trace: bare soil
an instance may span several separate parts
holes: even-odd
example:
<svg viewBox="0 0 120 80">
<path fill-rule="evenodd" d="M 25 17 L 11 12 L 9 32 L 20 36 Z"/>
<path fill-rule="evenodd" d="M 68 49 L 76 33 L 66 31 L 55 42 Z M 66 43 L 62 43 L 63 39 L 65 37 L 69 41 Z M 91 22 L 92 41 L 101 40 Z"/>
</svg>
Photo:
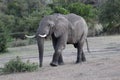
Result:
<svg viewBox="0 0 120 80">
<path fill-rule="evenodd" d="M 0 80 L 120 80 L 120 36 L 109 36 L 107 37 L 96 37 L 88 38 L 89 46 L 91 53 L 88 53 L 86 49 L 86 44 L 84 48 L 84 49 L 87 60 L 86 62 L 78 64 L 75 64 L 76 58 L 76 50 L 72 45 L 68 45 L 64 51 L 63 52 L 63 56 L 65 64 L 61 66 L 56 67 L 52 67 L 48 64 L 50 63 L 52 59 L 53 51 L 51 41 L 46 41 L 45 46 L 45 51 L 43 67 L 39 69 L 40 70 L 34 72 L 18 73 L 10 74 L 6 75 L 2 75 L 0 76 Z M 8 50 L 15 52 L 13 51 L 17 52 L 16 51 L 21 53 L 21 55 L 19 54 L 23 59 L 23 60 L 27 60 L 28 59 L 33 62 L 38 62 L 38 58 L 37 45 L 33 45 L 29 46 L 16 48 L 11 48 Z M 0 65 L 2 65 L 10 59 L 14 57 L 15 56 L 9 56 L 11 57 L 6 56 L 8 57 L 0 57 Z"/>
</svg>

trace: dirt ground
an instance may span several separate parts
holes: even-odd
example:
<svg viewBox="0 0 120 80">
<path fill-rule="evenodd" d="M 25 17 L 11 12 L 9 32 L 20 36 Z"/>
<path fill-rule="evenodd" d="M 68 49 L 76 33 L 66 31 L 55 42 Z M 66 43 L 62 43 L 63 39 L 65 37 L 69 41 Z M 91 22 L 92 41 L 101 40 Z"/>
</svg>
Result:
<svg viewBox="0 0 120 80">
<path fill-rule="evenodd" d="M 86 49 L 86 43 L 84 49 L 87 60 L 86 62 L 78 64 L 75 64 L 76 56 L 76 50 L 72 45 L 68 45 L 64 51 L 63 54 L 63 56 L 65 64 L 61 66 L 56 67 L 52 67 L 48 64 L 51 62 L 52 56 L 53 51 L 52 46 L 50 41 L 46 41 L 45 46 L 45 53 L 44 58 L 43 67 L 38 70 L 38 71 L 26 73 L 17 73 L 13 74 L 3 75 L 0 76 L 0 80 L 120 80 L 120 36 L 110 36 L 106 37 L 96 37 L 88 38 L 89 46 L 91 53 L 88 53 Z M 38 58 L 37 47 L 36 45 L 32 45 L 30 46 L 22 47 L 14 49 L 11 48 L 10 50 L 12 51 L 17 50 L 18 52 L 21 51 L 21 56 L 23 59 L 24 60 L 28 59 L 34 62 L 38 62 Z M 9 57 L 5 58 L 2 58 L 0 59 L 0 63 L 1 65 L 8 60 Z M 34 54 L 31 53 L 36 53 Z"/>
</svg>

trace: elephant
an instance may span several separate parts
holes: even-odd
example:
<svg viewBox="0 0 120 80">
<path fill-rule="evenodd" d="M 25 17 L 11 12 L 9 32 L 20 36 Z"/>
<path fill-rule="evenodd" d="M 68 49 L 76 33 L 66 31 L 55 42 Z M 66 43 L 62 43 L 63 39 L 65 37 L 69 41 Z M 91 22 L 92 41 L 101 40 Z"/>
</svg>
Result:
<svg viewBox="0 0 120 80">
<path fill-rule="evenodd" d="M 73 44 L 74 47 L 77 48 L 77 56 L 76 63 L 80 63 L 86 61 L 86 59 L 85 55 L 83 51 L 83 46 L 85 41 L 87 41 L 87 37 L 88 29 L 87 24 L 83 17 L 77 15 L 73 13 L 72 13 L 65 15 L 59 13 L 55 13 L 50 15 L 49 15 L 42 18 L 39 24 L 39 26 L 37 30 L 35 35 L 31 36 L 26 35 L 26 37 L 31 38 L 35 37 L 37 41 L 38 48 L 39 54 L 39 64 L 40 62 L 39 66 L 42 67 L 43 60 L 44 46 L 44 39 L 49 36 L 51 36 L 54 50 L 53 58 L 51 63 L 49 64 L 52 66 L 54 66 L 63 65 L 64 63 L 62 55 L 62 52 L 65 48 L 67 43 L 68 44 Z"/>
</svg>

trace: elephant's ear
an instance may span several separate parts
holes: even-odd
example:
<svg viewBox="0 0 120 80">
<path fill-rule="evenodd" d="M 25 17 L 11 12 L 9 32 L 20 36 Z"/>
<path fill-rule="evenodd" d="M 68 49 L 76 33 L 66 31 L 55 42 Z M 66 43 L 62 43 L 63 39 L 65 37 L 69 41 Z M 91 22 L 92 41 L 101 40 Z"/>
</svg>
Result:
<svg viewBox="0 0 120 80">
<path fill-rule="evenodd" d="M 55 37 L 61 37 L 59 36 L 64 35 L 64 32 L 65 34 L 68 30 L 68 21 L 65 19 L 58 19 L 55 25 L 54 33 Z"/>
</svg>

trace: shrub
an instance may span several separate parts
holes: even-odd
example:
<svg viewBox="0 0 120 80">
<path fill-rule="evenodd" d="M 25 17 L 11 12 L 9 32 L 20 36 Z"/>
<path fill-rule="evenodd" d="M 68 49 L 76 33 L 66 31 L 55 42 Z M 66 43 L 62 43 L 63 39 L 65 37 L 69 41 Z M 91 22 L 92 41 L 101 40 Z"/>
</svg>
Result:
<svg viewBox="0 0 120 80">
<path fill-rule="evenodd" d="M 71 13 L 69 11 L 61 6 L 56 6 L 54 9 L 54 13 L 58 13 L 65 14 Z"/>
<path fill-rule="evenodd" d="M 5 73 L 9 73 L 22 72 L 27 72 L 28 71 L 29 72 L 34 71 L 38 69 L 38 64 L 34 63 L 30 63 L 29 60 L 26 62 L 22 62 L 21 58 L 19 57 L 14 58 L 16 59 L 12 59 L 4 65 L 4 68 L 2 68 L 2 72 Z"/>
<path fill-rule="evenodd" d="M 5 52 L 7 48 L 7 42 L 9 39 L 9 34 L 8 34 L 11 30 L 11 29 L 14 25 L 13 26 L 14 22 L 14 19 L 13 21 L 14 17 L 11 15 L 6 15 L 2 13 L 0 13 L 0 52 Z"/>
<path fill-rule="evenodd" d="M 103 25 L 104 23 L 104 29 L 105 31 L 103 32 L 106 32 L 110 34 L 119 33 L 120 33 L 120 5 L 119 7 L 120 3 L 120 0 L 107 0 L 106 2 L 102 4 L 99 8 L 99 13 L 98 18 L 99 16 L 99 20 Z"/>
<path fill-rule="evenodd" d="M 1 33 L 0 36 L 0 53 L 3 53 L 7 51 L 7 39 L 8 41 L 7 36 L 5 33 Z"/>
<path fill-rule="evenodd" d="M 3 34 L 1 34 L 0 37 L 0 52 L 6 52 L 7 46 L 7 39 L 5 35 Z"/>
<path fill-rule="evenodd" d="M 95 12 L 96 14 L 95 10 L 96 11 L 91 5 L 86 5 L 82 3 L 72 3 L 67 7 L 70 12 L 73 13 L 74 13 L 88 19 L 89 18 L 94 18 L 96 16 Z"/>
</svg>

